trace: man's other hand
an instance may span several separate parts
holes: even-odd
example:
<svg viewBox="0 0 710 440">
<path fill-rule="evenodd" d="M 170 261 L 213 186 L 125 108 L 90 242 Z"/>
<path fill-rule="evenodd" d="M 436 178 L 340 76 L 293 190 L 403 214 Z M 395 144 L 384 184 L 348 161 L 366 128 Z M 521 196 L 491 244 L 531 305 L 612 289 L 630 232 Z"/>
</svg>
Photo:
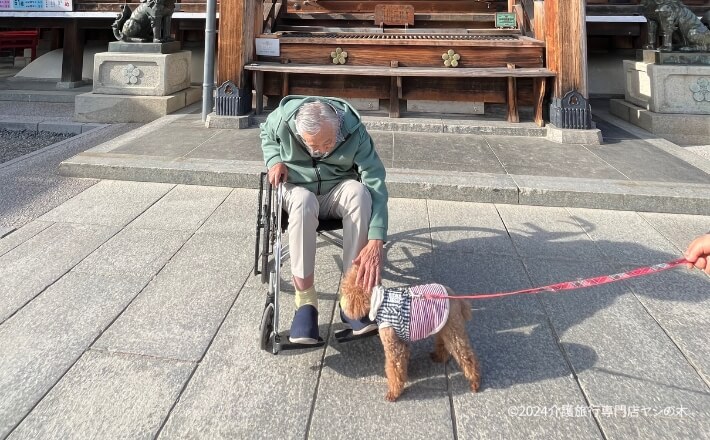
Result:
<svg viewBox="0 0 710 440">
<path fill-rule="evenodd" d="M 279 182 L 286 182 L 288 173 L 288 167 L 283 163 L 277 163 L 271 167 L 268 171 L 268 180 L 272 186 L 277 186 Z"/>
</svg>

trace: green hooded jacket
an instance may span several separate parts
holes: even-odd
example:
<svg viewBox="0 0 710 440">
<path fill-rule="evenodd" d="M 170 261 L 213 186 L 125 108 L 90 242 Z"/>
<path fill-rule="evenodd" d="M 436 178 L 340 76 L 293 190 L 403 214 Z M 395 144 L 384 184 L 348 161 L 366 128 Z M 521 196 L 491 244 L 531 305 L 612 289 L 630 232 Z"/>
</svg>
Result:
<svg viewBox="0 0 710 440">
<path fill-rule="evenodd" d="M 368 233 L 368 239 L 386 240 L 388 221 L 388 213 L 387 208 L 388 194 L 385 183 L 385 169 L 375 150 L 374 143 L 362 124 L 360 115 L 344 100 L 333 98 L 294 96 L 285 96 L 278 106 L 260 126 L 264 160 L 268 169 L 282 161 L 288 168 L 287 181 L 305 188 L 317 195 L 326 194 L 339 183 L 348 179 L 360 180 L 370 192 L 372 200 L 372 212 Z M 344 138 L 329 155 L 321 159 L 313 159 L 296 135 L 295 118 L 297 111 L 303 103 L 316 100 L 325 101 L 343 114 L 341 133 Z"/>
</svg>

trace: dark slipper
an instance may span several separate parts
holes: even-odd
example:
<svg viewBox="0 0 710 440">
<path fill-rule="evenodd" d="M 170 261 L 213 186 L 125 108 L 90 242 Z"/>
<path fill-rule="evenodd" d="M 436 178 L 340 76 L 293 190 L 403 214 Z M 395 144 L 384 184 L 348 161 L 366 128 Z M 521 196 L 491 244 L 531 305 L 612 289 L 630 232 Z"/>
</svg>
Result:
<svg viewBox="0 0 710 440">
<path fill-rule="evenodd" d="M 341 309 L 340 312 L 341 321 L 351 328 L 352 335 L 357 336 L 372 336 L 378 332 L 378 327 L 376 322 L 370 320 L 368 316 L 362 318 L 357 320 L 347 317 Z"/>
<path fill-rule="evenodd" d="M 318 311 L 313 305 L 305 305 L 296 310 L 292 323 L 289 338 L 290 343 L 309 345 L 317 344 L 319 342 L 318 323 Z"/>
</svg>

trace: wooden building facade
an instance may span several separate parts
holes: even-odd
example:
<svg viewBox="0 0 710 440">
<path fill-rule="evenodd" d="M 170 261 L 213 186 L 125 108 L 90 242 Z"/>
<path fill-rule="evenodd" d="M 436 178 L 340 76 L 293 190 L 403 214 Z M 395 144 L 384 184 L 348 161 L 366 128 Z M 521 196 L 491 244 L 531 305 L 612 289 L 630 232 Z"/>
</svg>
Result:
<svg viewBox="0 0 710 440">
<path fill-rule="evenodd" d="M 645 42 L 646 35 L 640 0 L 284 0 L 221 0 L 219 4 L 217 81 L 232 80 L 239 86 L 258 88 L 257 93 L 276 98 L 289 93 L 334 95 L 349 98 L 379 99 L 394 117 L 408 100 L 457 101 L 508 105 L 508 119 L 515 120 L 518 105 L 532 105 L 536 109 L 535 120 L 541 124 L 541 97 L 559 98 L 572 89 L 588 97 L 586 59 L 587 48 L 640 48 Z M 0 12 L 0 29 L 54 29 L 54 47 L 65 47 L 62 75 L 63 82 L 81 81 L 83 43 L 88 36 L 111 39 L 110 26 L 123 3 L 138 4 L 139 0 L 122 2 L 102 0 L 74 0 L 74 11 L 58 13 L 26 13 Z M 205 0 L 182 0 L 177 4 L 172 31 L 178 39 L 204 35 Z M 256 54 L 256 40 L 278 40 L 279 53 Z M 683 0 L 700 17 L 710 12 L 710 0 Z M 515 29 L 496 27 L 496 13 L 511 12 L 515 18 Z M 334 64 L 332 55 L 335 51 L 345 64 Z M 445 68 L 447 54 L 458 66 Z"/>
</svg>

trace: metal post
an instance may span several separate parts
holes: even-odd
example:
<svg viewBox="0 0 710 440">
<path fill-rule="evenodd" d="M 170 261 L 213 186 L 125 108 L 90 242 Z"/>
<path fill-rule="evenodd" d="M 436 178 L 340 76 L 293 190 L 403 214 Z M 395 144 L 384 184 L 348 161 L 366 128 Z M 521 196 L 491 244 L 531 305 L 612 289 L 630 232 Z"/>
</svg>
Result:
<svg viewBox="0 0 710 440">
<path fill-rule="evenodd" d="M 206 12 L 205 44 L 203 78 L 202 113 L 202 122 L 206 121 L 207 117 L 211 110 L 213 105 L 212 97 L 214 86 L 214 62 L 215 46 L 216 24 L 216 0 L 207 0 Z"/>
</svg>

